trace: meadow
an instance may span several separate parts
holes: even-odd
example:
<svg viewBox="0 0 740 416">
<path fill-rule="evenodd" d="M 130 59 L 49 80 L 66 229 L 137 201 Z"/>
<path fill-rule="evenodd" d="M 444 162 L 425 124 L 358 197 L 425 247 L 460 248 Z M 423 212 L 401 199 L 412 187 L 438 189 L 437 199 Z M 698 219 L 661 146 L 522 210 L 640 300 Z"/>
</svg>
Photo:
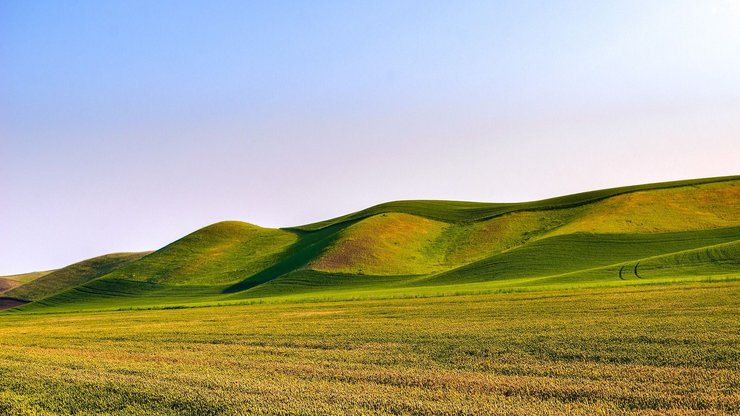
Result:
<svg viewBox="0 0 740 416">
<path fill-rule="evenodd" d="M 0 415 L 112 414 L 137 415 L 210 415 L 437 414 L 441 415 L 624 414 L 740 414 L 740 182 L 737 176 L 617 188 L 525 203 L 500 204 L 441 201 L 402 201 L 384 204 L 334 219 L 300 227 L 269 229 L 233 220 L 212 224 L 152 252 L 107 254 L 51 271 L 0 277 L 0 352 Z"/>
<path fill-rule="evenodd" d="M 258 304 L 178 309 L 34 314 L 6 313 L 0 315 L 0 415 L 83 414 L 180 415 L 193 414 L 438 414 L 442 415 L 517 414 L 737 414 L 740 410 L 740 332 L 737 319 L 740 309 L 740 281 L 660 285 L 400 299 Z"/>
<path fill-rule="evenodd" d="M 740 178 L 724 177 L 607 189 L 533 202 L 504 204 L 442 201 L 401 201 L 388 203 L 324 222 L 285 229 L 269 229 L 234 220 L 208 225 L 154 252 L 110 254 L 83 261 L 21 283 L 17 280 L 2 294 L 6 302 L 31 301 L 20 310 L 34 312 L 199 306 L 261 302 L 429 296 L 582 287 L 667 283 L 678 280 L 737 279 L 740 260 Z"/>
</svg>

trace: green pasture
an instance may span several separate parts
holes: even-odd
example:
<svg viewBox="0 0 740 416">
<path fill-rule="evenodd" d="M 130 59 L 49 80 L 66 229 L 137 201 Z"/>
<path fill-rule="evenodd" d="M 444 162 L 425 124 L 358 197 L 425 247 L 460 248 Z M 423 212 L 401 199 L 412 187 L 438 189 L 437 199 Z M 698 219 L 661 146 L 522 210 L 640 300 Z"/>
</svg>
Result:
<svg viewBox="0 0 740 416">
<path fill-rule="evenodd" d="M 680 283 L 701 280 L 732 280 L 738 278 L 740 227 L 740 179 L 729 177 L 611 189 L 521 204 L 485 204 L 441 201 L 405 201 L 386 204 L 327 222 L 289 229 L 269 229 L 235 221 L 221 222 L 196 231 L 152 253 L 114 254 L 91 259 L 53 272 L 6 292 L 3 296 L 33 302 L 8 312 L 41 312 L 201 306 L 239 303 L 425 297 L 467 293 L 489 293 L 629 285 Z"/>
<path fill-rule="evenodd" d="M 105 275 L 120 267 L 143 257 L 146 253 L 114 253 L 79 262 L 61 269 L 46 273 L 23 285 L 5 293 L 5 296 L 28 300 L 30 301 L 39 300 Z"/>
<path fill-rule="evenodd" d="M 730 415 L 740 411 L 740 177 L 728 177 L 610 189 L 521 204 L 496 204 L 438 201 L 404 201 L 385 204 L 339 218 L 301 227 L 269 229 L 231 220 L 207 226 L 153 252 L 109 254 L 52 271 L 0 278 L 0 331 L 0 415 L 108 414 L 115 415 L 298 415 L 427 414 L 448 415 L 619 414 Z"/>
</svg>

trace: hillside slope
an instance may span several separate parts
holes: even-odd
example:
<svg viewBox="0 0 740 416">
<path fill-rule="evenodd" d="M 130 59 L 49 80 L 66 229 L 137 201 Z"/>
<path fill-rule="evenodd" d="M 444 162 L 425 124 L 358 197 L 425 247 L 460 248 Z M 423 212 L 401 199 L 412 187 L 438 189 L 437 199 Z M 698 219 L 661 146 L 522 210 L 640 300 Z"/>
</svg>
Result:
<svg viewBox="0 0 740 416">
<path fill-rule="evenodd" d="M 518 203 L 491 203 L 452 201 L 422 200 L 397 201 L 380 204 L 351 214 L 328 220 L 296 227 L 294 229 L 306 231 L 313 231 L 333 225 L 355 221 L 375 215 L 394 212 L 416 215 L 447 222 L 456 222 L 479 221 L 518 211 L 529 211 L 559 209 L 589 204 L 615 196 L 641 191 L 650 191 L 662 189 L 692 187 L 715 183 L 728 182 L 737 183 L 740 176 L 728 176 L 723 177 L 696 179 L 638 185 L 598 190 L 535 201 Z"/>
<path fill-rule="evenodd" d="M 297 237 L 292 232 L 264 228 L 241 222 L 229 221 L 211 225 L 198 230 L 136 262 L 113 272 L 106 278 L 129 280 L 168 285 L 219 285 L 236 283 L 260 271 L 274 263 L 285 250 L 296 241 Z"/>
<path fill-rule="evenodd" d="M 624 193 L 588 204 L 542 210 L 513 211 L 485 220 L 448 223 L 410 214 L 386 213 L 373 215 L 352 223 L 343 230 L 335 243 L 309 266 L 312 270 L 333 273 L 384 275 L 405 274 L 430 274 L 452 269 L 540 240 L 552 237 L 586 233 L 594 235 L 622 234 L 621 239 L 627 241 L 634 235 L 716 230 L 740 225 L 740 203 L 740 186 L 736 180 L 678 187 L 669 187 Z M 670 249 L 670 244 L 664 243 L 665 249 Z"/>
<path fill-rule="evenodd" d="M 0 276 L 0 295 L 14 288 L 30 282 L 48 274 L 54 271 L 53 270 L 47 271 L 33 272 L 21 274 L 14 275 Z"/>
<path fill-rule="evenodd" d="M 109 273 L 117 268 L 141 258 L 148 253 L 113 253 L 82 261 L 44 275 L 32 281 L 7 292 L 3 295 L 22 300 L 34 301 L 39 300 L 57 293 L 77 286 Z"/>
<path fill-rule="evenodd" d="M 520 289 L 588 285 L 641 284 L 655 279 L 738 278 L 736 243 L 740 237 L 740 176 L 644 185 L 589 192 L 540 201 L 504 204 L 439 201 L 404 201 L 388 203 L 321 223 L 284 229 L 268 229 L 241 222 L 222 222 L 203 228 L 151 254 L 20 309 L 41 311 L 93 308 L 150 307 L 238 302 L 248 299 L 268 297 L 333 296 L 408 296 L 450 291 Z M 638 263 L 644 267 L 644 279 L 622 272 Z"/>
</svg>

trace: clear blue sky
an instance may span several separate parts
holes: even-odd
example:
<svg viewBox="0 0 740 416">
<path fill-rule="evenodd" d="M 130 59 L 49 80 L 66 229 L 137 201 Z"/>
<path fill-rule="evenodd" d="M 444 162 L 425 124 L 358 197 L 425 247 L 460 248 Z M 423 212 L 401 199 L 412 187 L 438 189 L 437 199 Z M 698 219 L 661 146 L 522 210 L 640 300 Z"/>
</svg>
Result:
<svg viewBox="0 0 740 416">
<path fill-rule="evenodd" d="M 529 200 L 592 189 L 665 180 L 737 174 L 740 163 L 740 0 L 596 1 L 232 1 L 42 1 L 12 0 L 0 2 L 0 275 L 58 267 L 106 252 L 155 249 L 203 225 L 232 218 L 267 226 L 290 226 L 328 218 L 389 200 L 422 198 L 491 201 Z"/>
</svg>

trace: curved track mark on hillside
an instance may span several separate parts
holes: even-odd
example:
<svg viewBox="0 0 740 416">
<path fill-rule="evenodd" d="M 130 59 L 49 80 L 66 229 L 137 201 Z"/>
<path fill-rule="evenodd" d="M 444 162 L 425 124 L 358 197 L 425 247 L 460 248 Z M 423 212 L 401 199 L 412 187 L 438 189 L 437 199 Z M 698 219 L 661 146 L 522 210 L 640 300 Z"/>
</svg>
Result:
<svg viewBox="0 0 740 416">
<path fill-rule="evenodd" d="M 625 280 L 623 276 L 623 271 L 625 267 L 626 266 L 622 266 L 619 271 L 619 279 L 621 280 Z"/>
<path fill-rule="evenodd" d="M 634 267 L 633 272 L 635 276 L 639 279 L 643 279 L 642 278 L 638 273 L 638 267 L 640 263 L 641 262 L 637 262 Z"/>
</svg>

